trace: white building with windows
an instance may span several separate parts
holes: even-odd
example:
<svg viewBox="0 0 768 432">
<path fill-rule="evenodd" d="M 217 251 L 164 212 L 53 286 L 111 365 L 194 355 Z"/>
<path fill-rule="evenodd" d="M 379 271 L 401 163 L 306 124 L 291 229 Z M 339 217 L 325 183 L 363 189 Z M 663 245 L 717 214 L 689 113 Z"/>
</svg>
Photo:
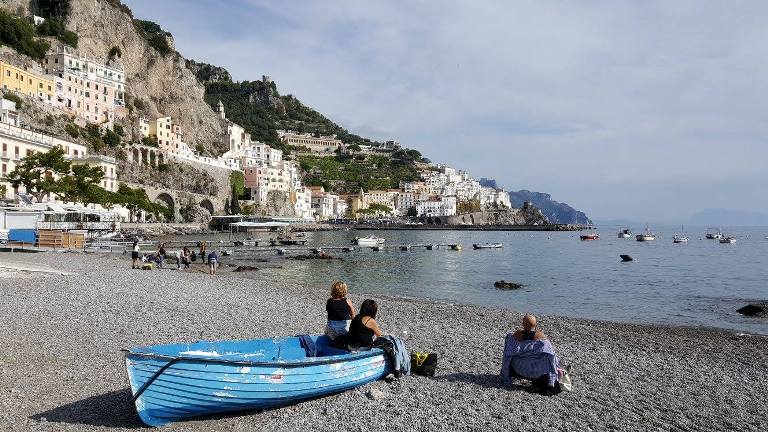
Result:
<svg viewBox="0 0 768 432">
<path fill-rule="evenodd" d="M 418 216 L 422 217 L 443 217 L 456 215 L 457 211 L 457 206 L 456 197 L 446 196 L 433 196 L 428 199 L 418 201 L 416 205 L 416 211 Z"/>
</svg>

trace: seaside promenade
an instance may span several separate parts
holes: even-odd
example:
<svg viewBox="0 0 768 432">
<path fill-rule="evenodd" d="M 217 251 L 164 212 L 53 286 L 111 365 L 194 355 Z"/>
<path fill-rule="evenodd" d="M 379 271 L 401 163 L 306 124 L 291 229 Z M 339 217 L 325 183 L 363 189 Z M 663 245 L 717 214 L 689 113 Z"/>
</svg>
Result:
<svg viewBox="0 0 768 432">
<path fill-rule="evenodd" d="M 768 354 L 766 338 L 716 330 L 679 327 L 620 324 L 546 316 L 540 317 L 540 326 L 553 342 L 562 361 L 573 366 L 574 392 L 548 397 L 502 384 L 499 373 L 504 336 L 518 325 L 522 314 L 508 310 L 407 299 L 375 297 L 380 303 L 378 320 L 385 332 L 400 334 L 407 329 L 409 349 L 439 353 L 438 373 L 434 378 L 413 376 L 389 383 L 381 381 L 344 393 L 269 411 L 233 414 L 178 423 L 163 428 L 170 431 L 293 430 L 341 431 L 352 430 L 551 430 L 574 431 L 632 430 L 763 431 L 768 428 L 768 410 L 764 389 L 768 387 Z M 142 430 L 132 405 L 121 349 L 137 345 L 205 339 L 244 339 L 322 332 L 329 286 L 293 286 L 274 280 L 266 270 L 247 280 L 230 273 L 211 278 L 195 267 L 190 271 L 160 270 L 149 271 L 131 270 L 129 259 L 119 254 L 42 253 L 38 254 L 2 254 L 0 320 L 0 430 L 23 431 Z M 351 286 L 350 299 L 359 305 L 365 297 L 365 287 Z M 47 269 L 44 273 L 10 270 L 17 267 Z"/>
</svg>

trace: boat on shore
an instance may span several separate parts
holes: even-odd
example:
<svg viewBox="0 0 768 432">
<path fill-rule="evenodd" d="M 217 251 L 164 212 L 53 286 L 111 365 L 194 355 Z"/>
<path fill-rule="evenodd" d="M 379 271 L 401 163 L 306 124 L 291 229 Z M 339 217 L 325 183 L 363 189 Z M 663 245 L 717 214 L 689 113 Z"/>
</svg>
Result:
<svg viewBox="0 0 768 432">
<path fill-rule="evenodd" d="M 640 234 L 636 235 L 636 241 L 641 242 L 655 241 L 656 239 L 656 235 L 650 231 L 650 230 L 647 225 L 646 228 L 644 232 Z"/>
<path fill-rule="evenodd" d="M 377 237 L 370 235 L 372 236 L 362 237 L 363 238 L 355 237 L 351 243 L 356 245 L 361 246 L 371 247 L 380 245 L 385 243 L 385 239 Z"/>
<path fill-rule="evenodd" d="M 291 404 L 351 389 L 382 378 L 392 370 L 384 351 L 379 348 L 352 353 L 330 347 L 330 340 L 324 336 L 307 336 L 315 345 L 316 351 L 306 348 L 299 337 L 274 338 L 238 341 L 201 341 L 190 344 L 172 344 L 135 347 L 126 351 L 125 363 L 136 410 L 142 422 L 150 426 L 160 426 L 179 420 L 197 416 L 244 410 L 264 409 Z"/>
<path fill-rule="evenodd" d="M 597 233 L 592 233 L 594 234 L 590 234 L 580 235 L 580 240 L 585 241 L 598 240 L 599 238 L 599 234 Z"/>
<path fill-rule="evenodd" d="M 732 244 L 736 243 L 737 240 L 736 237 L 732 236 L 724 236 L 718 240 L 722 244 Z"/>
<path fill-rule="evenodd" d="M 477 250 L 480 249 L 498 249 L 503 248 L 503 244 L 501 243 L 484 243 L 482 244 L 473 244 L 473 249 Z"/>
<path fill-rule="evenodd" d="M 630 229 L 628 228 L 623 228 L 618 232 L 617 237 L 620 238 L 631 238 L 632 233 Z"/>
</svg>

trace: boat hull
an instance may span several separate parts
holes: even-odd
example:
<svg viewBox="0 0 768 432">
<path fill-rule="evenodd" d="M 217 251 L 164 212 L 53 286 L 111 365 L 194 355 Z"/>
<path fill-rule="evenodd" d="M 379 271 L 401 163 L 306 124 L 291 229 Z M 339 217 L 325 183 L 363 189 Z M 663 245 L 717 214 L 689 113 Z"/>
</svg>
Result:
<svg viewBox="0 0 768 432">
<path fill-rule="evenodd" d="M 503 248 L 503 244 L 473 244 L 473 249 L 477 250 L 478 249 L 498 249 Z"/>
<path fill-rule="evenodd" d="M 383 350 L 375 349 L 359 353 L 302 358 L 295 355 L 297 347 L 284 345 L 283 352 L 288 355 L 284 360 L 280 350 L 265 353 L 264 345 L 274 340 L 259 340 L 251 354 L 238 353 L 233 357 L 227 355 L 215 358 L 187 358 L 156 356 L 142 352 L 128 353 L 125 360 L 132 393 L 134 397 L 139 394 L 135 401 L 136 410 L 142 421 L 149 426 L 159 426 L 186 418 L 228 412 L 271 408 L 320 397 L 350 389 L 384 377 L 389 372 Z M 269 361 L 252 361 L 243 359 L 264 357 L 273 356 Z M 279 344 L 294 337 L 273 342 Z M 332 355 L 341 351 L 330 349 Z"/>
<path fill-rule="evenodd" d="M 655 236 L 647 235 L 637 235 L 636 238 L 637 241 L 642 242 L 655 241 L 656 239 L 656 237 Z"/>
<path fill-rule="evenodd" d="M 385 242 L 385 240 L 380 238 L 360 238 L 355 240 L 355 244 L 359 246 L 368 247 L 372 247 L 376 246 L 381 245 Z"/>
</svg>

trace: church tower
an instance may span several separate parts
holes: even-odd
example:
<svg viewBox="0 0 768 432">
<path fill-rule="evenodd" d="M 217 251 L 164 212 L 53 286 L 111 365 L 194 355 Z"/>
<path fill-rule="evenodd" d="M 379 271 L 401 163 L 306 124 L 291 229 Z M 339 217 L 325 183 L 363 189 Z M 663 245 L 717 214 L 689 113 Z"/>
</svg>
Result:
<svg viewBox="0 0 768 432">
<path fill-rule="evenodd" d="M 221 100 L 219 100 L 216 109 L 216 111 L 219 115 L 221 119 L 226 119 L 224 106 Z"/>
</svg>

